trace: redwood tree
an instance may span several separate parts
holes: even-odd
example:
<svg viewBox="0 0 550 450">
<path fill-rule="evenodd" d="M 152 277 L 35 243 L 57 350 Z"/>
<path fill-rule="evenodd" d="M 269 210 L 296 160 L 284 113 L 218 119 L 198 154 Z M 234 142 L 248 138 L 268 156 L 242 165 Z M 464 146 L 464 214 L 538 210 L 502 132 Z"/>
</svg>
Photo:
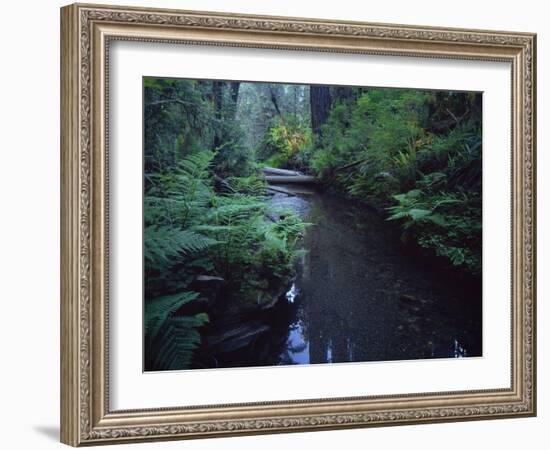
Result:
<svg viewBox="0 0 550 450">
<path fill-rule="evenodd" d="M 330 90 L 329 86 L 316 85 L 310 85 L 310 99 L 311 117 L 312 133 L 319 134 L 321 126 L 327 121 L 329 114 L 331 103 Z"/>
</svg>

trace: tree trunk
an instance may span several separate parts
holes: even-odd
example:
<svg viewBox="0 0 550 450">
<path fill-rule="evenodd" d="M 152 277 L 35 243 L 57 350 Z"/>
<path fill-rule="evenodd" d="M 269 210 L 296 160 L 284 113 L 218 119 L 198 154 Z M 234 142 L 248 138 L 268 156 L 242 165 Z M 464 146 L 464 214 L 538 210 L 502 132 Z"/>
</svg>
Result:
<svg viewBox="0 0 550 450">
<path fill-rule="evenodd" d="M 218 124 L 214 133 L 214 148 L 218 148 L 222 144 L 221 127 L 222 114 L 223 98 L 223 89 L 224 81 L 213 81 L 212 89 L 215 117 L 218 122 Z"/>
<path fill-rule="evenodd" d="M 237 112 L 238 96 L 239 94 L 240 82 L 230 82 L 230 89 L 231 107 L 231 111 L 233 118 L 234 118 Z"/>
<path fill-rule="evenodd" d="M 329 86 L 316 86 L 312 85 L 310 88 L 310 98 L 311 118 L 312 132 L 316 134 L 320 133 L 321 126 L 327 121 L 331 103 Z"/>
<path fill-rule="evenodd" d="M 276 91 L 273 86 L 270 85 L 269 88 L 270 99 L 276 111 L 277 115 L 278 115 L 282 118 L 282 114 L 278 104 L 277 95 Z"/>
</svg>

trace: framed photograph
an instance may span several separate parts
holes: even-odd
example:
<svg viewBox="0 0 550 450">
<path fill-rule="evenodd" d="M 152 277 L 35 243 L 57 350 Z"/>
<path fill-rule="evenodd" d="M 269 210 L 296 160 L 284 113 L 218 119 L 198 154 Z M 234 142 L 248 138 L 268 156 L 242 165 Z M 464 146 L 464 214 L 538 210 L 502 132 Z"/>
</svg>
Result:
<svg viewBox="0 0 550 450">
<path fill-rule="evenodd" d="M 536 35 L 529 33 L 458 29 L 76 4 L 61 8 L 61 265 L 61 441 L 72 446 L 158 440 L 532 416 L 536 414 L 535 290 L 535 131 Z"/>
</svg>

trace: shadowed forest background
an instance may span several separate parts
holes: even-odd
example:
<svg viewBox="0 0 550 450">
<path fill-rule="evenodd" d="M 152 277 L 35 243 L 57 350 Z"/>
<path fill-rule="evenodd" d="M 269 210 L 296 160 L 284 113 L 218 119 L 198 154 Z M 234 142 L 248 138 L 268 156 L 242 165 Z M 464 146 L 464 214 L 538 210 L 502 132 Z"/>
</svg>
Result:
<svg viewBox="0 0 550 450">
<path fill-rule="evenodd" d="M 480 93 L 383 88 L 301 85 L 229 81 L 144 78 L 144 370 L 158 370 L 467 356 L 481 355 L 481 222 L 482 150 Z"/>
</svg>

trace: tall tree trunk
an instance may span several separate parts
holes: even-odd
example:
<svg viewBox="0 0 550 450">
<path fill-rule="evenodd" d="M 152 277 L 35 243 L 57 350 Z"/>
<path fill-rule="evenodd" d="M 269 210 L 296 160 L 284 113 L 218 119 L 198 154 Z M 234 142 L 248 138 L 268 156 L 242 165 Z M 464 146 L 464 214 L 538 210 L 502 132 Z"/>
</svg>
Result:
<svg viewBox="0 0 550 450">
<path fill-rule="evenodd" d="M 278 104 L 276 89 L 271 85 L 268 86 L 269 89 L 270 99 L 276 111 L 277 115 L 278 115 L 282 118 L 282 114 Z"/>
<path fill-rule="evenodd" d="M 318 86 L 310 85 L 310 100 L 311 118 L 312 132 L 315 134 L 319 134 L 322 125 L 327 121 L 330 109 L 331 102 L 329 86 Z"/>
<path fill-rule="evenodd" d="M 240 82 L 230 82 L 230 87 L 231 109 L 231 113 L 233 118 L 235 118 L 237 112 L 238 96 L 239 94 Z"/>
<path fill-rule="evenodd" d="M 222 139 L 221 132 L 222 111 L 223 103 L 223 89 L 224 81 L 213 81 L 212 87 L 212 91 L 214 107 L 215 117 L 218 122 L 214 134 L 214 148 L 218 148 L 221 144 Z"/>
</svg>

